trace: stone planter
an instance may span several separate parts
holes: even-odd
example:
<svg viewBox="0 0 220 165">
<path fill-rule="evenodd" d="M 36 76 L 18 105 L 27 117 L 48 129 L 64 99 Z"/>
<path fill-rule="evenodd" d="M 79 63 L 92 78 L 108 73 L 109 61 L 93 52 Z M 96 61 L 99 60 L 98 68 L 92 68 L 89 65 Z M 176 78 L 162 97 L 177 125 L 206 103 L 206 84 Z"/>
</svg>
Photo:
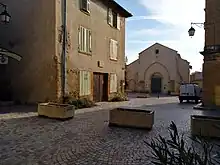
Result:
<svg viewBox="0 0 220 165">
<path fill-rule="evenodd" d="M 60 119 L 66 119 L 73 118 L 75 113 L 75 107 L 73 105 L 65 104 L 49 103 L 39 103 L 38 106 L 38 114 L 39 116 L 43 116 L 51 118 Z"/>
<path fill-rule="evenodd" d="M 191 117 L 191 131 L 192 135 L 196 135 L 200 136 L 209 137 L 219 138 L 220 136 L 220 117 L 209 116 L 205 116 L 193 115 Z"/>
<path fill-rule="evenodd" d="M 154 122 L 154 111 L 150 111 L 143 109 L 135 107 L 134 108 L 130 107 L 121 107 L 123 108 L 119 108 L 111 110 L 110 109 L 109 116 L 109 126 L 119 126 L 134 127 L 139 128 L 152 129 Z"/>
</svg>

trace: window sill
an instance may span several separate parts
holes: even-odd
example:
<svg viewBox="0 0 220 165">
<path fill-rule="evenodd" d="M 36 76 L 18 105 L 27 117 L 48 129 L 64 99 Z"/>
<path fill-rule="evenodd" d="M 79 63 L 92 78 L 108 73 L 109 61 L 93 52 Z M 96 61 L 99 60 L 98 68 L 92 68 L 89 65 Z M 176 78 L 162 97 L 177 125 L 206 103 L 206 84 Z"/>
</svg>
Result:
<svg viewBox="0 0 220 165">
<path fill-rule="evenodd" d="M 110 59 L 110 61 L 118 62 L 117 61 L 119 60 L 117 59 Z"/>
<path fill-rule="evenodd" d="M 92 56 L 92 52 L 88 52 L 80 51 L 81 50 L 77 51 L 81 54 L 83 54 L 87 55 Z"/>
<path fill-rule="evenodd" d="M 120 31 L 120 29 L 119 29 L 116 27 L 115 27 L 112 25 L 108 23 L 109 26 L 114 29 Z"/>
<path fill-rule="evenodd" d="M 90 16 L 90 11 L 84 10 L 85 9 L 80 9 L 80 11 L 89 16 Z"/>
</svg>

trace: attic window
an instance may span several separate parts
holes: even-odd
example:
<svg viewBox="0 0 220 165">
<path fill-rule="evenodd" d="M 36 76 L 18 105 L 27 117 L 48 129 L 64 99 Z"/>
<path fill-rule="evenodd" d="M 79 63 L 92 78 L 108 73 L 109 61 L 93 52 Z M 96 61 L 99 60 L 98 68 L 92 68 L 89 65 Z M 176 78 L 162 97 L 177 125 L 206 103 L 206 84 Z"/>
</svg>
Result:
<svg viewBox="0 0 220 165">
<path fill-rule="evenodd" d="M 156 49 L 155 52 L 155 54 L 159 54 L 159 49 Z"/>
</svg>

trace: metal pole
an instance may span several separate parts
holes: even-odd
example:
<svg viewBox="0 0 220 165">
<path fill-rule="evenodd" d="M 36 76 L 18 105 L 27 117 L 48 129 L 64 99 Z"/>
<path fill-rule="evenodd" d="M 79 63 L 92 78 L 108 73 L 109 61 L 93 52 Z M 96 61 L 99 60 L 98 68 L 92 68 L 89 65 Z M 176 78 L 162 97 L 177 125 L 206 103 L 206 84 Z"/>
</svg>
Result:
<svg viewBox="0 0 220 165">
<path fill-rule="evenodd" d="M 61 80 L 62 96 L 62 102 L 64 102 L 64 98 L 66 93 L 66 24 L 67 20 L 66 22 L 67 17 L 66 19 L 67 15 L 66 16 L 67 8 L 67 0 L 63 0 L 63 38 L 62 51 L 62 55 L 61 60 L 62 58 L 61 65 Z"/>
</svg>

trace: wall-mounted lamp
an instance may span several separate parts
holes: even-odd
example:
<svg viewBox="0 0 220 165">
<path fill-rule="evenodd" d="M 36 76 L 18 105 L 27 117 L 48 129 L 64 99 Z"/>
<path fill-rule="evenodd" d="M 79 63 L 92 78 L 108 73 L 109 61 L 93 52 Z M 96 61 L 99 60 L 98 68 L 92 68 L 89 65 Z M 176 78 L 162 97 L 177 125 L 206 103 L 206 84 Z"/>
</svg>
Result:
<svg viewBox="0 0 220 165">
<path fill-rule="evenodd" d="M 7 6 L 5 4 L 1 3 L 0 2 L 0 7 L 1 5 L 4 9 L 4 11 L 0 14 L 0 18 L 2 22 L 6 24 L 10 22 L 11 17 L 9 13 L 7 11 Z"/>
</svg>

